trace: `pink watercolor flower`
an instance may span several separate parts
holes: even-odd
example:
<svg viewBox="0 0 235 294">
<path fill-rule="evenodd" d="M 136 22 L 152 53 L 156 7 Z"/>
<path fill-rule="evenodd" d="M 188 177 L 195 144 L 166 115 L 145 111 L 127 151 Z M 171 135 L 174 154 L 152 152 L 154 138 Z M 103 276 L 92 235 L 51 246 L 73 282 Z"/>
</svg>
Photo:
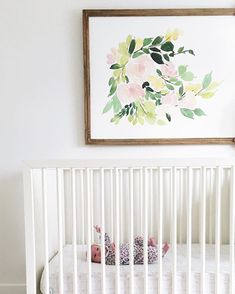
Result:
<svg viewBox="0 0 235 294">
<path fill-rule="evenodd" d="M 185 97 L 181 100 L 179 102 L 179 107 L 183 108 L 194 109 L 197 103 L 197 100 L 195 96 L 195 93 L 194 93 L 190 91 L 186 93 L 186 97 Z"/>
<path fill-rule="evenodd" d="M 111 53 L 107 54 L 107 64 L 113 64 L 117 62 L 118 58 L 118 53 L 117 49 L 113 48 L 111 49 Z"/>
<path fill-rule="evenodd" d="M 117 88 L 117 95 L 120 101 L 125 105 L 131 103 L 140 98 L 144 96 L 145 94 L 144 90 L 142 88 L 139 84 L 133 83 L 130 83 L 126 84 L 119 84 Z"/>
<path fill-rule="evenodd" d="M 130 61 L 126 66 L 126 73 L 130 81 L 140 83 L 142 83 L 147 80 L 148 77 L 154 74 L 155 65 L 153 61 L 151 60 L 149 56 L 143 55 L 138 58 L 130 60 Z"/>
<path fill-rule="evenodd" d="M 174 64 L 172 62 L 168 62 L 170 63 L 164 64 L 161 66 L 161 71 L 163 75 L 170 77 L 176 76 L 177 75 L 177 71 Z"/>
<path fill-rule="evenodd" d="M 165 104 L 175 106 L 177 103 L 177 97 L 175 93 L 176 92 L 172 92 L 168 93 L 165 97 L 164 95 L 161 100 L 162 104 Z"/>
</svg>

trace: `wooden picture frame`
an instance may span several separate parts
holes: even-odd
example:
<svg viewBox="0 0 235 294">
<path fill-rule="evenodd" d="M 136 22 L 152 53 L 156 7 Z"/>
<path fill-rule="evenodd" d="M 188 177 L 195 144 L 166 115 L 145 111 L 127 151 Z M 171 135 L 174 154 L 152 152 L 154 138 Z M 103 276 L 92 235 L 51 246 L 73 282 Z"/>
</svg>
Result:
<svg viewBox="0 0 235 294">
<path fill-rule="evenodd" d="M 235 140 L 235 118 L 232 117 L 235 95 L 232 85 L 232 65 L 235 65 L 235 59 L 229 55 L 232 46 L 235 32 L 235 9 L 217 8 L 219 9 L 154 9 L 142 10 L 138 9 L 130 10 L 83 10 L 83 37 L 84 71 L 85 121 L 85 144 L 121 145 L 188 144 L 233 144 Z M 186 31 L 183 43 L 177 43 L 183 27 Z M 215 28 L 219 29 L 217 46 L 212 44 L 216 39 Z M 223 55 L 216 55 L 220 50 L 223 44 Z M 197 71 L 195 75 L 190 68 L 192 64 Z M 190 43 L 195 45 L 197 53 L 190 47 Z M 230 33 L 231 39 L 227 38 Z"/>
</svg>

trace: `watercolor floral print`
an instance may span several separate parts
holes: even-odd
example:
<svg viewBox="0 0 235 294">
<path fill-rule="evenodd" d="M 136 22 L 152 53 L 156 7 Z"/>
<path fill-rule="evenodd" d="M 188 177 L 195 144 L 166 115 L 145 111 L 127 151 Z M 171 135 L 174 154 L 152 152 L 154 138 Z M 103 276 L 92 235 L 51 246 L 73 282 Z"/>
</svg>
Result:
<svg viewBox="0 0 235 294">
<path fill-rule="evenodd" d="M 165 36 L 159 36 L 141 39 L 128 36 L 125 41 L 119 44 L 118 48 L 112 48 L 110 53 L 107 56 L 107 62 L 110 68 L 111 74 L 108 84 L 109 88 L 108 101 L 104 107 L 103 114 L 112 111 L 113 115 L 111 119 L 112 123 L 118 124 L 120 120 L 126 118 L 133 125 L 139 124 L 143 125 L 146 123 L 152 124 L 165 125 L 173 121 L 173 117 L 178 113 L 186 118 L 192 119 L 206 115 L 203 109 L 197 106 L 200 99 L 208 99 L 214 96 L 220 83 L 212 80 L 212 72 L 206 74 L 200 79 L 193 73 L 188 65 L 184 64 L 177 65 L 175 61 L 179 55 L 189 54 L 195 56 L 194 51 L 183 46 L 176 48 L 175 42 L 182 33 L 178 30 L 174 30 L 166 32 Z"/>
</svg>

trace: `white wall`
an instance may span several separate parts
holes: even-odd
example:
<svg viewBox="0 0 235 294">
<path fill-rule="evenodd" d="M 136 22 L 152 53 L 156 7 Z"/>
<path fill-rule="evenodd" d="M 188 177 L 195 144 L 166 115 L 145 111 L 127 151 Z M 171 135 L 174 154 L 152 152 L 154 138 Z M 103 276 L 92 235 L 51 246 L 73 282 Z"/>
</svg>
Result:
<svg viewBox="0 0 235 294">
<path fill-rule="evenodd" d="M 42 0 L 38 1 L 22 0 L 1 0 L 0 5 L 0 133 L 1 137 L 0 150 L 0 283 L 0 293 L 20 293 L 21 284 L 25 284 L 24 235 L 22 178 L 21 173 L 23 159 L 102 158 L 127 157 L 131 158 L 142 157 L 195 157 L 199 156 L 222 157 L 235 156 L 234 146 L 170 146 L 104 147 L 84 146 L 83 87 L 82 25 L 81 16 L 81 9 L 86 8 L 158 8 L 235 7 L 235 0 L 164 1 L 138 0 L 128 2 L 124 0 L 114 1 L 96 0 Z"/>
</svg>

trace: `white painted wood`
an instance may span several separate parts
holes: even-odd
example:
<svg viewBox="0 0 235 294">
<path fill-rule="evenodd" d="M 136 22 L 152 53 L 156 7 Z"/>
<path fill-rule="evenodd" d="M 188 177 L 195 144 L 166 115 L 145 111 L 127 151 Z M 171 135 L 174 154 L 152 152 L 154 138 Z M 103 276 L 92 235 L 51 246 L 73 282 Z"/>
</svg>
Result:
<svg viewBox="0 0 235 294">
<path fill-rule="evenodd" d="M 87 290 L 88 294 L 92 294 L 92 286 L 91 273 L 92 275 L 91 268 L 91 198 L 91 187 L 92 187 L 91 183 L 91 179 L 90 168 L 87 168 L 86 171 L 86 181 L 87 199 L 87 241 L 87 257 L 88 271 Z"/>
<path fill-rule="evenodd" d="M 177 284 L 176 280 L 177 268 L 177 171 L 175 167 L 173 167 L 172 170 L 172 199 L 173 207 L 172 226 L 172 244 L 173 254 L 172 273 L 172 293 L 175 294 L 177 293 Z"/>
<path fill-rule="evenodd" d="M 187 293 L 190 294 L 191 294 L 191 255 L 192 235 L 192 169 L 193 168 L 189 167 L 187 169 L 187 199 L 188 197 L 187 206 Z"/>
<path fill-rule="evenodd" d="M 191 266 L 191 259 L 189 258 L 191 255 L 191 244 L 193 235 L 195 231 L 199 229 L 200 234 L 201 246 L 201 252 L 202 268 L 201 272 L 203 273 L 203 237 L 203 233 L 204 227 L 203 223 L 205 223 L 204 218 L 202 212 L 202 219 L 198 220 L 199 228 L 193 223 L 193 228 L 188 224 L 192 222 L 192 212 L 189 211 L 195 208 L 192 206 L 194 195 L 189 191 L 191 186 L 190 181 L 187 180 L 187 177 L 190 178 L 189 175 L 185 177 L 189 170 L 194 171 L 201 171 L 202 161 L 197 160 L 191 163 L 190 164 L 190 160 L 186 161 L 189 164 L 185 166 L 184 161 L 178 163 L 173 161 L 167 160 L 164 162 L 156 162 L 152 161 L 147 163 L 150 165 L 143 165 L 147 162 L 145 160 L 141 161 L 129 161 L 129 162 L 133 164 L 127 165 L 128 161 L 122 160 L 120 160 L 117 165 L 112 165 L 119 169 L 119 182 L 118 189 L 117 187 L 115 182 L 112 185 L 111 180 L 108 184 L 110 191 L 115 190 L 115 195 L 116 197 L 116 189 L 120 190 L 118 192 L 119 196 L 118 201 L 115 197 L 115 205 L 113 200 L 113 209 L 115 213 L 113 213 L 113 217 L 116 216 L 116 220 L 114 219 L 114 226 L 110 225 L 115 228 L 113 233 L 115 237 L 116 245 L 117 247 L 117 234 L 116 230 L 118 221 L 118 227 L 119 233 L 118 232 L 119 243 L 123 237 L 125 243 L 126 236 L 124 236 L 126 230 L 124 221 L 126 216 L 126 212 L 123 208 L 129 198 L 133 210 L 132 214 L 132 221 L 136 220 L 133 217 L 135 215 L 136 211 L 134 207 L 135 205 L 133 199 L 127 197 L 127 175 L 130 170 L 135 171 L 140 168 L 140 184 L 138 184 L 143 193 L 141 192 L 139 193 L 143 196 L 139 203 L 142 201 L 142 223 L 140 220 L 140 225 L 143 229 L 143 235 L 145 239 L 144 252 L 145 258 L 147 261 L 147 241 L 149 236 L 148 232 L 148 228 L 149 222 L 152 217 L 152 212 L 150 220 L 148 213 L 150 211 L 149 207 L 149 203 L 157 202 L 152 195 L 150 198 L 151 190 L 151 177 L 149 172 L 153 167 L 155 171 L 160 167 L 164 173 L 173 170 L 172 167 L 175 169 L 176 177 L 176 182 L 175 186 L 177 190 L 174 192 L 174 186 L 172 189 L 174 194 L 176 194 L 185 190 L 185 194 L 184 196 L 188 198 L 187 204 L 180 210 L 180 203 L 176 200 L 178 200 L 177 196 L 172 195 L 173 199 L 176 197 L 175 201 L 175 208 L 172 202 L 173 208 L 173 213 L 171 217 L 173 220 L 172 225 L 170 229 L 174 231 L 174 224 L 175 226 L 175 234 L 173 231 L 171 236 L 171 240 L 176 240 L 180 237 L 182 242 L 185 242 L 185 236 L 187 243 L 188 269 L 187 273 L 189 282 L 190 280 L 191 274 L 190 270 Z M 101 161 L 96 161 L 89 167 L 91 162 L 84 166 L 80 165 L 76 162 L 74 164 L 66 166 L 51 166 L 51 167 L 60 169 L 64 171 L 70 171 L 71 167 L 79 176 L 79 183 L 81 183 L 81 189 L 77 187 L 77 191 L 79 190 L 79 197 L 83 197 L 85 200 L 79 199 L 79 203 L 83 203 L 79 208 L 79 213 L 84 212 L 84 216 L 80 218 L 85 220 L 81 224 L 83 228 L 80 230 L 84 232 L 84 237 L 79 236 L 79 240 L 84 239 L 85 244 L 89 243 L 88 250 L 88 260 L 90 264 L 88 264 L 88 279 L 90 279 L 90 283 L 88 280 L 88 292 L 92 294 L 91 287 L 91 265 L 89 256 L 90 252 L 90 247 L 92 239 L 91 237 L 92 233 L 92 226 L 93 224 L 91 220 L 94 216 L 94 210 L 92 214 L 91 205 L 92 207 L 92 191 L 96 192 L 95 191 L 96 187 L 93 185 L 97 184 L 91 180 L 91 176 L 88 176 L 87 165 L 89 171 L 91 170 L 96 172 L 100 170 L 100 165 L 105 172 L 112 170 L 110 163 L 117 163 L 117 161 L 108 161 L 110 162 L 102 161 L 103 164 L 97 163 Z M 45 217 L 52 212 L 48 210 L 46 214 L 44 208 L 46 201 L 45 202 L 46 194 L 47 190 L 44 184 L 45 180 L 42 185 L 39 183 L 37 184 L 42 186 L 45 192 L 42 198 L 44 199 L 43 203 L 43 207 L 36 207 L 37 212 L 37 216 L 39 209 L 43 212 L 43 220 L 46 224 Z M 218 217 L 214 214 L 217 209 L 211 209 L 209 214 L 212 214 L 206 218 L 212 223 L 208 225 L 210 231 L 213 227 L 213 238 L 216 231 L 213 226 L 216 225 L 215 220 Z M 144 268 L 145 272 L 144 276 L 145 280 L 145 294 L 148 290 L 148 265 L 149 264 L 145 263 Z M 211 162 L 208 166 L 206 160 L 204 165 L 208 171 L 212 171 L 216 170 L 215 162 Z M 230 170 L 232 159 L 229 166 L 227 161 L 218 167 L 228 170 Z M 232 241 L 232 219 L 232 207 L 230 206 L 231 213 L 230 214 L 230 238 Z M 176 256 L 173 252 L 173 262 L 172 269 L 176 271 L 176 265 L 177 263 Z M 203 207 L 203 202 L 204 197 L 202 192 L 198 203 L 199 207 Z M 33 260 L 32 260 L 30 265 L 34 264 L 38 272 L 42 269 L 41 264 L 37 266 Z M 172 241 L 172 250 L 176 252 L 177 248 L 177 242 Z M 211 182 L 215 187 L 216 180 L 212 174 Z M 118 279 L 119 272 L 118 265 L 116 265 L 116 276 Z M 107 215 L 108 220 L 112 218 L 112 213 L 111 211 L 110 211 Z M 187 234 L 186 236 L 184 230 L 186 221 L 187 221 Z M 30 229 L 31 239 L 33 232 L 33 225 L 31 225 Z M 222 178 L 219 184 L 217 183 L 218 187 L 222 188 Z M 218 258 L 216 261 L 217 276 L 218 274 Z M 162 210 L 162 222 L 163 220 L 163 215 L 165 219 L 165 211 Z M 130 235 L 134 233 L 134 221 L 131 226 L 133 231 Z M 42 241 L 41 248 L 45 248 L 44 240 Z M 180 223 L 182 224 L 182 228 L 181 232 L 182 236 L 180 236 Z M 32 199 L 30 205 L 28 204 L 29 209 L 32 209 Z M 47 174 L 47 168 L 43 167 L 43 171 Z M 180 192 L 179 186 L 181 180 L 182 182 L 182 186 Z M 187 190 L 185 188 L 186 182 L 189 182 Z M 178 226 L 175 220 L 175 216 L 179 221 Z M 112 198 L 109 202 L 110 208 L 112 205 Z M 165 188 L 162 187 L 163 191 L 163 197 L 165 194 Z M 184 177 L 180 177 L 178 173 L 184 174 Z M 218 197 L 215 203 L 218 208 Z M 136 189 L 136 181 L 132 184 Z M 219 214 L 221 214 L 221 205 L 219 207 Z M 119 283 L 117 283 L 116 288 L 118 292 Z M 190 282 L 187 286 L 187 291 L 189 292 L 189 288 Z M 118 207 L 116 207 L 116 201 L 120 202 L 119 203 Z M 116 214 L 116 210 L 119 210 L 119 214 L 117 216 Z M 30 218 L 32 218 L 33 212 L 30 212 Z M 209 232 L 205 232 L 207 239 Z M 74 214 L 71 213 L 74 223 Z M 51 256 L 48 251 L 48 260 Z M 45 230 L 45 225 L 40 227 Z M 160 218 L 161 211 L 157 217 Z M 37 282 L 40 276 L 37 275 Z M 210 180 L 208 176 L 208 186 Z M 217 235 L 217 243 L 218 245 L 218 233 Z M 26 242 L 30 238 L 26 237 Z M 131 238 L 132 243 L 135 238 Z M 179 200 L 180 202 L 181 195 L 179 195 Z M 191 175 L 191 183 L 193 179 L 194 180 Z M 155 190 L 160 188 L 156 186 Z M 31 195 L 32 193 L 31 189 L 29 189 Z M 154 223 L 152 219 L 152 225 L 154 225 L 155 221 Z M 46 260 L 44 255 L 44 264 Z M 114 181 L 117 179 L 115 175 Z M 88 187 L 88 189 L 84 189 L 84 187 Z M 219 197 L 223 197 L 222 193 Z M 71 241 L 75 237 L 71 237 Z M 123 173 L 126 175 L 123 178 Z M 80 192 L 83 188 L 83 193 Z M 159 229 L 157 234 L 160 234 Z M 162 238 L 158 236 L 159 240 Z M 232 264 L 231 266 L 231 273 L 232 271 Z M 73 230 L 70 231 L 74 234 Z M 82 177 L 84 172 L 84 178 Z M 202 189 L 201 185 L 199 189 Z M 67 197 L 66 193 L 64 197 Z M 152 199 L 152 202 L 148 201 Z M 218 229 L 218 223 L 216 229 Z M 45 238 L 45 233 L 43 233 L 43 234 Z M 32 242 L 31 244 L 31 250 L 32 248 Z M 231 248 L 231 254 L 233 253 Z M 160 267 L 159 263 L 157 267 Z M 173 284 L 174 282 L 174 276 L 173 278 Z M 86 179 L 84 181 L 85 175 Z M 156 191 L 154 191 L 153 196 Z M 210 220 L 211 217 L 213 221 Z M 230 244 L 230 249 L 232 245 Z M 40 168 L 42 169 L 42 165 Z M 216 251 L 218 247 L 217 245 Z M 31 282 L 32 284 L 35 282 Z"/>
<path fill-rule="evenodd" d="M 143 176 L 142 181 L 143 179 L 144 200 L 144 294 L 148 294 L 148 200 L 149 196 L 148 181 L 148 170 L 149 169 L 145 168 L 143 170 Z"/>
<path fill-rule="evenodd" d="M 120 202 L 120 186 L 119 171 L 116 167 L 115 170 L 115 200 L 116 218 L 116 222 L 115 247 L 115 267 L 116 271 L 115 280 L 115 284 L 116 294 L 119 294 L 120 292 L 120 257 L 119 253 L 120 233 L 120 218 L 119 216 L 120 212 L 119 208 Z"/>
<path fill-rule="evenodd" d="M 206 232 L 206 168 L 203 166 L 201 169 L 201 200 L 200 198 L 201 204 L 201 208 L 200 221 L 201 219 L 200 226 L 200 231 L 201 237 L 200 235 L 201 251 L 201 286 L 200 284 L 201 289 L 201 293 L 204 294 L 205 292 L 205 265 L 206 267 L 205 260 L 205 252 Z"/>
<path fill-rule="evenodd" d="M 25 243 L 26 265 L 26 283 L 27 281 L 26 288 L 27 294 L 36 294 L 36 285 L 37 281 L 36 276 L 36 264 L 35 241 L 35 226 L 34 203 L 34 199 L 33 182 L 32 169 L 25 167 L 23 175 L 24 185 L 24 205 L 25 227 Z"/>
<path fill-rule="evenodd" d="M 43 210 L 43 228 L 44 246 L 43 244 L 44 250 L 44 265 L 45 283 L 45 294 L 49 294 L 49 261 L 48 242 L 48 219 L 47 202 L 46 183 L 46 170 L 44 167 L 42 170 L 42 190 Z"/>
<path fill-rule="evenodd" d="M 158 213 L 158 246 L 159 250 L 158 263 L 158 293 L 162 293 L 162 232 L 163 220 L 162 222 L 163 214 L 163 181 L 162 183 L 163 177 L 163 171 L 160 167 L 158 170 L 158 194 L 159 198 L 158 207 L 159 208 Z"/>
<path fill-rule="evenodd" d="M 77 294 L 78 293 L 78 289 L 77 266 L 77 209 L 76 188 L 76 184 L 75 169 L 72 168 L 71 171 L 71 181 L 72 201 L 72 207 L 73 233 L 72 243 L 73 245 L 73 294 Z"/>
<path fill-rule="evenodd" d="M 130 168 L 129 171 L 129 204 L 130 212 L 129 231 L 129 246 L 130 244 L 129 251 L 129 260 L 130 278 L 130 294 L 133 294 L 134 292 L 134 219 L 133 200 L 133 168 Z"/>
<path fill-rule="evenodd" d="M 102 293 L 105 294 L 106 292 L 106 281 L 105 262 L 105 208 L 104 189 L 104 170 L 102 167 L 100 170 L 100 177 L 101 183 L 100 181 L 101 197 L 101 250 L 102 254 L 101 257 L 102 275 L 101 279 L 102 281 Z"/>
<path fill-rule="evenodd" d="M 213 176 L 213 172 L 214 168 L 210 168 L 210 192 L 209 209 L 209 243 L 212 244 L 213 242 L 213 232 L 214 214 L 214 193 Z"/>
<path fill-rule="evenodd" d="M 203 165 L 208 166 L 206 167 L 225 166 L 230 167 L 231 165 L 235 165 L 235 157 L 229 157 L 225 158 L 168 158 L 146 159 L 135 158 L 133 159 L 126 159 L 120 158 L 117 160 L 116 158 L 110 159 L 101 159 L 67 160 L 43 160 L 25 161 L 25 165 L 31 168 L 55 168 L 57 167 L 70 169 L 71 167 L 75 168 L 88 167 L 92 168 L 99 167 L 109 168 L 112 166 L 123 168 L 128 167 L 135 167 L 142 168 L 143 166 L 150 167 L 155 167 L 159 166 L 164 167 L 170 167 L 174 166 L 181 167 L 189 166 L 193 167 L 194 166 L 199 168 Z"/>
<path fill-rule="evenodd" d="M 57 194 L 58 215 L 58 228 L 59 252 L 58 250 L 59 258 L 59 293 L 62 294 L 63 294 L 64 290 L 63 275 L 63 231 L 62 226 L 63 228 L 63 223 L 62 200 L 62 192 L 61 188 L 62 176 L 61 172 L 62 173 L 61 169 L 58 169 L 57 167 L 56 174 Z"/>
<path fill-rule="evenodd" d="M 234 258 L 234 245 L 235 237 L 234 239 L 235 221 L 235 166 L 232 166 L 231 170 L 230 181 L 230 294 L 234 294 L 235 292 L 235 283 L 234 278 L 235 280 Z"/>
<path fill-rule="evenodd" d="M 111 231 L 110 229 L 111 234 L 111 238 L 113 241 L 114 233 L 114 190 L 113 185 L 114 173 L 113 169 L 110 169 L 110 198 L 110 219 Z"/>
<path fill-rule="evenodd" d="M 81 222 L 82 230 L 82 244 L 85 244 L 85 213 L 84 215 L 85 209 L 85 205 L 84 188 L 84 170 L 82 169 L 80 169 L 80 176 L 81 198 L 81 212 L 80 210 L 81 216 L 81 220 L 82 224 Z"/>
<path fill-rule="evenodd" d="M 221 210 L 221 167 L 217 167 L 216 170 L 216 203 L 215 222 L 215 259 L 216 263 L 215 282 L 215 292 L 216 294 L 220 294 L 220 240 L 221 234 L 220 230 Z"/>
</svg>

